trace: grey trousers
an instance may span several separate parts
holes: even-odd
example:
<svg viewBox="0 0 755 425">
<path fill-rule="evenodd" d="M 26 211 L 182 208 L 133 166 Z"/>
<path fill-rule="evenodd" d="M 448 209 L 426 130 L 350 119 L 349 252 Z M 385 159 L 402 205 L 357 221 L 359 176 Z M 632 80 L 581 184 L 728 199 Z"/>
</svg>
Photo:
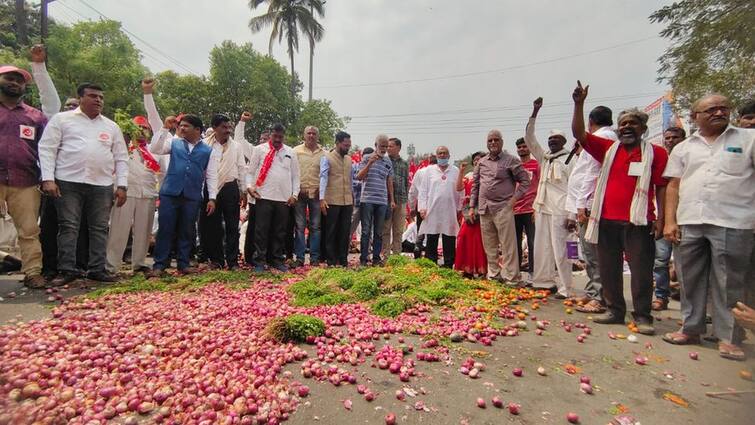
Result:
<svg viewBox="0 0 755 425">
<path fill-rule="evenodd" d="M 579 241 L 581 246 L 583 257 L 586 267 L 586 272 L 588 277 L 588 281 L 585 286 L 586 296 L 592 299 L 603 302 L 601 280 L 598 266 L 597 249 L 597 244 L 588 243 L 585 239 L 585 233 L 587 228 L 587 224 L 579 224 Z"/>
<path fill-rule="evenodd" d="M 689 335 L 699 335 L 707 332 L 705 323 L 707 298 L 709 289 L 712 296 L 712 314 L 714 335 L 724 342 L 736 344 L 740 343 L 744 334 L 742 328 L 736 324 L 731 310 L 738 301 L 744 301 L 746 281 L 753 244 L 753 233 L 751 229 L 735 229 L 703 224 L 704 225 L 681 225 L 682 239 L 675 252 L 678 268 L 678 274 L 682 287 L 681 309 L 683 322 L 682 332 Z"/>
</svg>

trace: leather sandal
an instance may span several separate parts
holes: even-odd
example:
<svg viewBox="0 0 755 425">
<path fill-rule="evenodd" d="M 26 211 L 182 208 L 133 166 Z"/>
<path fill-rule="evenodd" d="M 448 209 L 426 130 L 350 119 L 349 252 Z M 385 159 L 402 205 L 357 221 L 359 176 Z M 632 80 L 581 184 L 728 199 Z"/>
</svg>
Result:
<svg viewBox="0 0 755 425">
<path fill-rule="evenodd" d="M 688 335 L 681 332 L 671 332 L 663 335 L 662 339 L 666 342 L 675 345 L 683 345 L 700 344 L 700 335 Z"/>
<path fill-rule="evenodd" d="M 651 307 L 653 311 L 660 311 L 667 310 L 669 301 L 667 300 L 669 299 L 663 299 L 659 298 L 652 301 Z"/>
<path fill-rule="evenodd" d="M 741 347 L 733 344 L 723 342 L 719 342 L 718 346 L 719 354 L 723 358 L 733 360 L 742 361 L 746 359 L 745 354 Z"/>
<path fill-rule="evenodd" d="M 577 312 L 596 314 L 600 314 L 605 312 L 606 310 L 604 306 L 600 304 L 599 300 L 590 300 L 584 304 L 576 307 Z"/>
</svg>

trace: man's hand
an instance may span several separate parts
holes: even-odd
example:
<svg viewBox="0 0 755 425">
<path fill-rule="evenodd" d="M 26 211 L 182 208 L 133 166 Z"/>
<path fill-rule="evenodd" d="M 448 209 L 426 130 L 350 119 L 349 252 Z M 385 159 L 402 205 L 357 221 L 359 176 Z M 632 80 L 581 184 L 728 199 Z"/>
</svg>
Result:
<svg viewBox="0 0 755 425">
<path fill-rule="evenodd" d="M 171 115 L 172 116 L 167 116 L 164 121 L 164 128 L 171 130 L 176 128 L 178 123 L 176 117 Z"/>
<path fill-rule="evenodd" d="M 327 203 L 324 199 L 321 199 L 320 202 L 321 213 L 324 215 L 327 215 L 327 211 L 329 207 Z"/>
<path fill-rule="evenodd" d="M 419 212 L 422 219 L 425 220 L 427 216 L 427 211 L 425 208 L 424 210 L 420 210 Z"/>
<path fill-rule="evenodd" d="M 246 193 L 241 193 L 240 200 L 240 206 L 243 210 L 244 209 L 247 207 L 248 203 L 247 196 L 246 198 Z"/>
<path fill-rule="evenodd" d="M 126 201 L 127 195 L 127 191 L 121 188 L 119 188 L 115 191 L 114 196 L 115 207 L 120 207 L 124 205 Z"/>
<path fill-rule="evenodd" d="M 396 209 L 397 205 L 395 201 L 391 201 L 390 203 L 390 207 L 392 211 L 393 210 Z"/>
<path fill-rule="evenodd" d="M 537 116 L 539 111 L 543 105 L 543 97 L 539 97 L 533 101 L 533 111 L 531 116 L 533 117 L 533 118 Z"/>
<path fill-rule="evenodd" d="M 287 200 L 287 204 L 289 207 L 293 207 L 296 204 L 297 200 L 297 198 L 293 196 L 292 196 Z"/>
<path fill-rule="evenodd" d="M 589 85 L 582 87 L 581 83 L 578 79 L 577 86 L 574 90 L 572 96 L 574 103 L 583 103 L 587 97 L 589 88 Z"/>
<path fill-rule="evenodd" d="M 57 198 L 61 196 L 61 193 L 57 184 L 53 181 L 42 181 L 42 189 L 43 193 L 50 197 Z"/>
<path fill-rule="evenodd" d="M 213 214 L 216 208 L 216 201 L 214 200 L 209 200 L 206 207 L 206 213 L 208 216 Z"/>
<path fill-rule="evenodd" d="M 680 243 L 681 239 L 681 232 L 678 224 L 674 223 L 666 223 L 663 229 L 663 234 L 665 239 L 671 242 L 676 244 Z"/>
<path fill-rule="evenodd" d="M 577 227 L 577 223 L 575 220 L 569 219 L 567 218 L 564 223 L 564 228 L 571 232 L 576 231 Z"/>
<path fill-rule="evenodd" d="M 653 227 L 653 232 L 655 240 L 658 240 L 664 237 L 664 221 L 663 219 L 659 219 L 654 222 Z"/>
<path fill-rule="evenodd" d="M 589 221 L 589 217 L 585 208 L 578 208 L 577 217 L 577 222 L 581 224 L 585 224 Z"/>
<path fill-rule="evenodd" d="M 380 159 L 380 155 L 376 154 L 378 153 L 376 152 L 372 154 L 368 160 L 367 164 L 370 165 L 371 165 Z"/>
<path fill-rule="evenodd" d="M 735 307 L 732 310 L 735 320 L 743 327 L 751 330 L 755 330 L 755 310 L 747 306 L 741 302 L 737 302 Z"/>
<path fill-rule="evenodd" d="M 248 188 L 247 189 L 247 193 L 255 199 L 260 199 L 261 197 L 258 192 L 254 189 L 250 187 Z"/>
<path fill-rule="evenodd" d="M 253 117 L 252 113 L 247 111 L 243 111 L 240 117 L 240 120 L 243 122 L 249 122 Z"/>
<path fill-rule="evenodd" d="M 46 59 L 46 52 L 43 44 L 35 44 L 31 49 L 31 58 L 32 62 L 39 63 L 44 63 Z"/>
<path fill-rule="evenodd" d="M 474 223 L 476 214 L 476 209 L 472 207 L 469 207 L 467 215 L 468 215 L 468 219 L 470 223 Z"/>
<path fill-rule="evenodd" d="M 155 82 L 155 79 L 151 77 L 147 77 L 142 80 L 141 84 L 143 92 L 143 94 L 152 94 Z"/>
</svg>

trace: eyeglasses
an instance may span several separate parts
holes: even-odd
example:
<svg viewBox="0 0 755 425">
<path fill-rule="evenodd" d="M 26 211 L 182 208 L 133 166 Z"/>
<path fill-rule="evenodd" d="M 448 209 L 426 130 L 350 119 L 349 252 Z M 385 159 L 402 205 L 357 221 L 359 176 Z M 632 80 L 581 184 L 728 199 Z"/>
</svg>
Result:
<svg viewBox="0 0 755 425">
<path fill-rule="evenodd" d="M 730 113 L 731 109 L 730 107 L 726 106 L 716 106 L 700 111 L 697 112 L 699 113 L 704 113 L 710 115 L 711 115 L 719 111 L 720 111 L 725 114 L 726 114 Z"/>
</svg>

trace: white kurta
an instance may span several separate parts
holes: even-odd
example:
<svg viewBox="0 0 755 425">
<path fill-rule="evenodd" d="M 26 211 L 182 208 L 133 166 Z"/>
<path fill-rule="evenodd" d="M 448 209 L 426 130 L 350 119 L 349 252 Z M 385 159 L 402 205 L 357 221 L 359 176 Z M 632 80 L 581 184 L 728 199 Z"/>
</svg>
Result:
<svg viewBox="0 0 755 425">
<path fill-rule="evenodd" d="M 427 216 L 421 223 L 419 234 L 441 234 L 455 237 L 459 230 L 459 224 L 456 216 L 461 207 L 461 200 L 463 191 L 456 191 L 456 185 L 460 171 L 456 167 L 450 164 L 444 172 L 438 165 L 431 165 L 425 169 L 419 189 L 418 200 L 418 211 L 427 210 Z"/>
</svg>

